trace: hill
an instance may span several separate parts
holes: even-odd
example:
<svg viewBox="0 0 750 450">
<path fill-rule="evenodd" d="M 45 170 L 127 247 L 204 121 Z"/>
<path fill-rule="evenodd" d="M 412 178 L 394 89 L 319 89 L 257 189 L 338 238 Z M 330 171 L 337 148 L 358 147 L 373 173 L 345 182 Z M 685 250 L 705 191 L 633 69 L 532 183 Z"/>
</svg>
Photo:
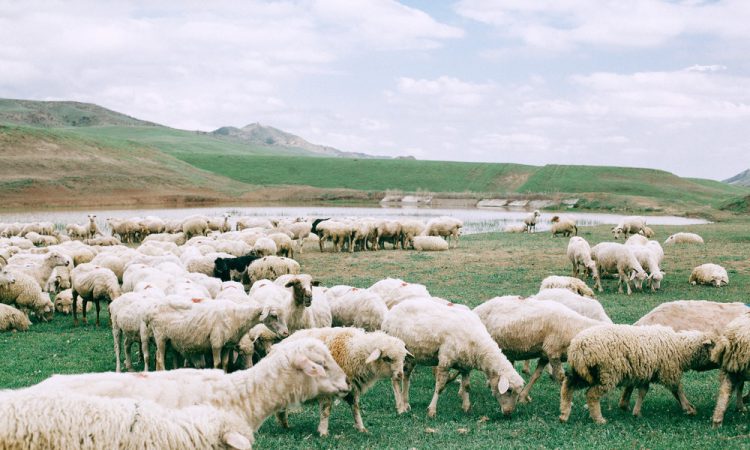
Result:
<svg viewBox="0 0 750 450">
<path fill-rule="evenodd" d="M 134 127 L 132 126 L 149 127 L 157 126 L 155 124 L 137 119 L 93 104 L 68 101 L 38 101 L 7 99 L 0 99 L 0 123 L 32 126 L 39 127 L 66 127 L 117 126 Z"/>
<path fill-rule="evenodd" d="M 743 171 L 732 177 L 723 181 L 725 183 L 734 185 L 745 186 L 750 186 L 750 169 L 746 169 L 748 170 Z"/>
</svg>

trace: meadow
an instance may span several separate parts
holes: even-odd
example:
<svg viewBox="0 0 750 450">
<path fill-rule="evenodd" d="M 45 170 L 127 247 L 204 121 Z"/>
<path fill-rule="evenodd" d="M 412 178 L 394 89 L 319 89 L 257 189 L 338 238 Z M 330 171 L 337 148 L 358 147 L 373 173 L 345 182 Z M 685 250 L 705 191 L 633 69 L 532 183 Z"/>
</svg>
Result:
<svg viewBox="0 0 750 450">
<path fill-rule="evenodd" d="M 592 423 L 584 406 L 583 390 L 576 393 L 572 415 L 568 424 L 559 424 L 559 386 L 545 375 L 531 392 L 532 403 L 520 406 L 510 418 L 503 417 L 481 374 L 475 372 L 472 379 L 472 409 L 468 414 L 461 411 L 456 382 L 440 398 L 437 418 L 428 419 L 426 413 L 434 382 L 430 368 L 418 367 L 412 380 L 411 412 L 398 417 L 389 382 L 381 381 L 362 398 L 363 418 L 370 433 L 360 434 L 353 428 L 350 410 L 343 401 L 332 409 L 329 438 L 320 439 L 315 432 L 318 418 L 317 403 L 304 405 L 301 411 L 290 414 L 290 430 L 281 429 L 271 417 L 256 435 L 256 448 L 572 448 L 749 448 L 750 428 L 747 415 L 729 409 L 722 429 L 712 430 L 710 420 L 718 385 L 718 372 L 688 373 L 685 378 L 686 394 L 699 412 L 695 417 L 684 416 L 669 391 L 655 385 L 647 395 L 641 419 L 617 408 L 618 392 L 612 392 L 602 401 L 603 413 L 610 423 L 601 427 Z M 537 291 L 540 280 L 551 274 L 569 274 L 571 267 L 564 254 L 568 239 L 551 237 L 547 232 L 524 235 L 495 233 L 464 236 L 458 249 L 437 253 L 420 253 L 412 251 L 386 251 L 336 254 L 307 251 L 298 257 L 304 271 L 315 275 L 324 285 L 346 284 L 365 287 L 388 276 L 425 284 L 432 294 L 474 307 L 494 295 L 531 295 Z M 618 323 L 631 323 L 662 302 L 680 299 L 699 299 L 749 302 L 750 268 L 749 220 L 735 219 L 727 222 L 689 227 L 654 227 L 660 242 L 675 231 L 692 231 L 701 234 L 707 242 L 704 246 L 667 247 L 663 269 L 668 273 L 659 292 L 642 291 L 629 296 L 616 293 L 616 280 L 604 280 L 605 292 L 598 296 L 611 318 Z M 73 373 L 114 370 L 111 332 L 106 325 L 98 329 L 91 325 L 73 328 L 72 317 L 57 315 L 51 323 L 35 323 L 28 332 L 0 334 L 0 388 L 18 388 L 39 382 L 54 373 Z M 715 262 L 729 269 L 730 286 L 720 288 L 692 286 L 686 281 L 692 268 L 705 262 Z M 592 243 L 612 239 L 607 226 L 581 228 L 581 235 Z"/>
</svg>

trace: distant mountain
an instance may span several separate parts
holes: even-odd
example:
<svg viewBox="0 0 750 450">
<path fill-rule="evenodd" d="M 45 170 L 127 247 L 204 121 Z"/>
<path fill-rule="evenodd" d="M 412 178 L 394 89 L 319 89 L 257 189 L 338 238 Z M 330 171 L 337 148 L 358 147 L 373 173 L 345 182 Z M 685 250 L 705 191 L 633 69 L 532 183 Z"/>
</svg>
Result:
<svg viewBox="0 0 750 450">
<path fill-rule="evenodd" d="M 742 186 L 750 186 L 750 168 L 730 178 L 723 181 L 725 183 Z"/>
<path fill-rule="evenodd" d="M 0 123 L 50 128 L 65 127 L 114 126 L 141 126 L 154 127 L 156 124 L 131 117 L 102 107 L 94 104 L 69 101 L 41 101 L 6 99 L 0 99 Z"/>
<path fill-rule="evenodd" d="M 273 127 L 268 126 L 264 126 L 258 123 L 252 123 L 242 128 L 230 127 L 222 127 L 212 132 L 213 136 L 244 142 L 253 145 L 269 147 L 280 147 L 292 150 L 301 150 L 323 156 L 354 158 L 384 159 L 385 158 L 361 153 L 342 151 L 332 147 L 313 144 L 300 137 Z"/>
</svg>

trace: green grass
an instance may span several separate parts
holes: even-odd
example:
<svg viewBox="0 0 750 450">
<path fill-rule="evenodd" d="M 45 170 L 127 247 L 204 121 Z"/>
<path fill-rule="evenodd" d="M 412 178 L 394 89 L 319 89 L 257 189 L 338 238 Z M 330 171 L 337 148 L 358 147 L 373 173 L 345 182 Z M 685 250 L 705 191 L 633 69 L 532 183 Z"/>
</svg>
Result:
<svg viewBox="0 0 750 450">
<path fill-rule="evenodd" d="M 662 449 L 681 448 L 748 448 L 750 441 L 748 415 L 729 409 L 722 429 L 712 430 L 710 420 L 718 385 L 718 372 L 690 373 L 685 376 L 686 394 L 699 411 L 696 417 L 685 417 L 668 390 L 654 385 L 645 400 L 642 417 L 637 419 L 617 408 L 618 392 L 610 392 L 602 402 L 603 413 L 610 423 L 602 427 L 592 424 L 584 407 L 583 392 L 577 391 L 569 424 L 558 423 L 559 386 L 544 375 L 531 393 L 534 402 L 520 406 L 510 419 L 502 416 L 480 373 L 473 374 L 472 412 L 462 413 L 455 383 L 441 395 L 436 419 L 426 418 L 426 408 L 432 395 L 433 381 L 430 368 L 417 368 L 411 392 L 412 412 L 402 416 L 396 415 L 389 383 L 382 380 L 362 398 L 363 416 L 370 433 L 361 435 L 353 429 L 350 412 L 344 403 L 334 406 L 330 424 L 331 438 L 323 439 L 316 436 L 317 404 L 305 405 L 302 411 L 290 415 L 291 430 L 283 430 L 270 418 L 256 436 L 256 447 L 269 449 L 316 448 L 642 448 Z M 388 275 L 426 284 L 432 294 L 474 306 L 491 297 L 510 294 L 530 295 L 537 291 L 540 280 L 550 274 L 569 274 L 570 268 L 565 255 L 567 239 L 553 238 L 547 233 L 524 235 L 498 233 L 463 237 L 459 249 L 441 253 L 390 251 L 344 254 L 306 252 L 300 256 L 301 266 L 328 286 L 341 283 L 364 287 Z M 667 273 L 660 292 L 636 292 L 631 297 L 615 293 L 615 280 L 604 280 L 605 292 L 598 297 L 615 323 L 631 323 L 660 303 L 678 299 L 700 299 L 749 302 L 747 286 L 750 281 L 750 242 L 747 219 L 690 227 L 654 227 L 660 241 L 680 229 L 701 233 L 706 245 L 668 247 L 663 268 Z M 52 374 L 113 370 L 112 336 L 106 326 L 97 330 L 91 325 L 73 329 L 71 317 L 57 315 L 51 324 L 34 324 L 27 333 L 0 334 L 0 388 L 17 388 L 38 382 Z M 689 285 L 687 281 L 691 268 L 705 262 L 716 262 L 728 268 L 730 285 L 721 289 Z M 608 227 L 581 228 L 583 237 L 593 243 L 611 239 Z"/>
</svg>

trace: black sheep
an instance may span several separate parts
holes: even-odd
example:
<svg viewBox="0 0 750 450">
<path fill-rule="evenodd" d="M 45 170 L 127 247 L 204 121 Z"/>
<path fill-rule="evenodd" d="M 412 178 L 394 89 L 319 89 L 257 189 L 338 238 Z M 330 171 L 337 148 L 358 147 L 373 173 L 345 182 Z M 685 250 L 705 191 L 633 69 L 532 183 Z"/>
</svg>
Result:
<svg viewBox="0 0 750 450">
<path fill-rule="evenodd" d="M 231 281 L 231 271 L 243 272 L 254 261 L 262 257 L 253 252 L 251 252 L 243 256 L 234 258 L 217 258 L 215 261 L 214 276 L 224 281 Z"/>
</svg>

